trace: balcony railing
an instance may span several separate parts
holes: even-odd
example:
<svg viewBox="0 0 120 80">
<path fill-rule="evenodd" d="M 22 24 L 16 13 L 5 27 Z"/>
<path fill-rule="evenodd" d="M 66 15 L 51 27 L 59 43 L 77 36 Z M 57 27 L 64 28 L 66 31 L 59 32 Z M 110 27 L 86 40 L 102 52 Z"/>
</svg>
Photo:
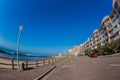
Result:
<svg viewBox="0 0 120 80">
<path fill-rule="evenodd" d="M 115 41 L 120 38 L 119 35 L 114 38 L 112 39 Z"/>
<path fill-rule="evenodd" d="M 108 27 L 107 31 L 109 32 L 113 30 L 113 28 L 112 27 Z"/>
</svg>

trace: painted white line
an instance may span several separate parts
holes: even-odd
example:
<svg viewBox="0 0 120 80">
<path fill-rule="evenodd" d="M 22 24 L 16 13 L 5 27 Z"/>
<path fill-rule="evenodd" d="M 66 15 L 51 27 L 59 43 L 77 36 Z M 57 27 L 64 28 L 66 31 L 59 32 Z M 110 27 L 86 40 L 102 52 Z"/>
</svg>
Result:
<svg viewBox="0 0 120 80">
<path fill-rule="evenodd" d="M 93 62 L 91 63 L 97 64 L 99 62 Z"/>
<path fill-rule="evenodd" d="M 120 64 L 109 64 L 109 66 L 120 67 Z"/>
</svg>

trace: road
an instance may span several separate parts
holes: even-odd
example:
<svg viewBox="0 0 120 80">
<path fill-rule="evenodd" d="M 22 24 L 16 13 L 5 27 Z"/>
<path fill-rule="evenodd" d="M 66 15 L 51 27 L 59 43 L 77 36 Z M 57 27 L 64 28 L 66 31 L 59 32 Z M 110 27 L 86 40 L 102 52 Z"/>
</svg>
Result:
<svg viewBox="0 0 120 80">
<path fill-rule="evenodd" d="M 97 58 L 81 57 L 70 57 L 61 62 L 55 65 L 57 66 L 56 69 L 53 70 L 50 74 L 46 75 L 47 76 L 42 79 L 43 80 L 120 80 L 120 57 L 115 57 L 101 58 Z"/>
</svg>

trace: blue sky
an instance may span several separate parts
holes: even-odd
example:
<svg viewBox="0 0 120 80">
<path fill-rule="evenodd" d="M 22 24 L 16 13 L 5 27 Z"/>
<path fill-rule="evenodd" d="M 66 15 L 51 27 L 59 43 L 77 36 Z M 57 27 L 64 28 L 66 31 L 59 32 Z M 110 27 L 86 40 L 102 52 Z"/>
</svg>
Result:
<svg viewBox="0 0 120 80">
<path fill-rule="evenodd" d="M 18 34 L 19 30 L 19 26 L 23 25 L 24 27 L 21 38 L 20 50 L 32 53 L 43 55 L 43 54 L 48 55 L 58 55 L 56 54 L 67 52 L 71 47 L 72 49 L 75 45 L 79 45 L 82 43 L 87 40 L 87 38 L 92 36 L 92 32 L 96 29 L 100 27 L 101 23 L 102 20 L 104 16 L 109 15 L 112 10 L 112 0 L 0 0 L 0 46 L 15 50 L 16 48 Z"/>
</svg>

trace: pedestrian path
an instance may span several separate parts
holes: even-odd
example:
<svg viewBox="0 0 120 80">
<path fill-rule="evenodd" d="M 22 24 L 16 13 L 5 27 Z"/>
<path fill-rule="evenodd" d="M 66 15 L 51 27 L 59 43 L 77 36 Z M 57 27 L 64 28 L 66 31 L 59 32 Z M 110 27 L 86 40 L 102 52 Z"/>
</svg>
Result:
<svg viewBox="0 0 120 80">
<path fill-rule="evenodd" d="M 115 57 L 111 58 L 113 57 L 109 58 L 97 58 L 81 57 L 70 57 L 65 60 L 55 65 L 57 66 L 56 69 L 53 70 L 50 74 L 46 75 L 47 76 L 42 79 L 43 80 L 120 80 L 120 74 L 119 76 L 120 71 L 120 67 L 112 67 L 108 65 L 111 63 L 116 63 L 117 61 L 117 64 L 120 64 L 120 58 L 117 57 L 113 58 Z"/>
<path fill-rule="evenodd" d="M 0 80 L 32 80 L 36 79 L 36 78 L 44 73 L 53 67 L 55 65 L 48 65 L 50 66 L 46 65 L 47 66 L 43 66 L 29 70 L 23 71 L 18 72 L 17 70 L 12 71 L 14 70 L 0 70 Z"/>
</svg>

